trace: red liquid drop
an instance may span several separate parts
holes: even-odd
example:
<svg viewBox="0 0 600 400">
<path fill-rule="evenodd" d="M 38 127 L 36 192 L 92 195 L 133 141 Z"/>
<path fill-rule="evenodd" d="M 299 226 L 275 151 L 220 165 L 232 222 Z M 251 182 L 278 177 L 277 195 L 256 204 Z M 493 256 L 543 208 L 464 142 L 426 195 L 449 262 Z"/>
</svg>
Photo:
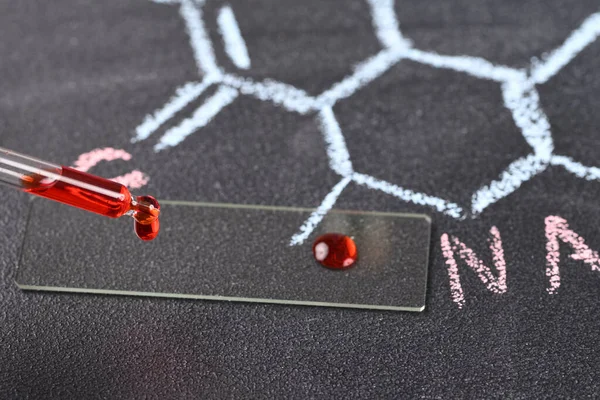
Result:
<svg viewBox="0 0 600 400">
<path fill-rule="evenodd" d="M 356 262 L 358 255 L 356 246 L 352 238 L 342 234 L 336 233 L 328 233 L 317 238 L 314 243 L 312 248 L 315 259 L 324 266 L 333 269 L 343 269 L 348 268 Z"/>
<path fill-rule="evenodd" d="M 44 174 L 35 174 L 23 176 L 20 181 L 24 190 L 30 193 L 112 218 L 117 218 L 126 214 L 132 215 L 135 220 L 134 227 L 137 236 L 143 240 L 153 240 L 159 233 L 159 222 L 160 206 L 156 199 L 150 196 L 138 196 L 134 202 L 129 191 L 124 185 L 116 182 L 63 166 L 55 171 L 48 171 Z"/>
<path fill-rule="evenodd" d="M 137 204 L 131 208 L 134 210 L 134 228 L 136 233 L 139 238 L 145 241 L 152 240 L 158 236 L 160 226 L 159 219 L 160 206 L 157 200 L 151 196 L 138 196 L 136 199 Z"/>
</svg>

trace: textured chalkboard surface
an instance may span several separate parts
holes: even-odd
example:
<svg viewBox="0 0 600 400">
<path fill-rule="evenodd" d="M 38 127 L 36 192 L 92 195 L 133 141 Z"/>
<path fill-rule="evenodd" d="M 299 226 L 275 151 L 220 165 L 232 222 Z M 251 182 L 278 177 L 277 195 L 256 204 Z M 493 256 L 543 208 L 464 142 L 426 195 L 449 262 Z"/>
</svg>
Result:
<svg viewBox="0 0 600 400">
<path fill-rule="evenodd" d="M 433 220 L 427 310 L 419 314 L 265 305 L 22 292 L 13 283 L 24 229 L 28 195 L 3 190 L 0 219 L 0 389 L 3 398 L 133 398 L 414 397 L 541 398 L 596 396 L 598 389 L 598 331 L 600 188 L 599 39 L 598 1 L 567 3 L 559 1 L 351 1 L 195 1 L 189 0 L 41 1 L 0 2 L 0 146 L 123 180 L 158 198 L 319 208 L 322 216 L 330 208 L 429 213 Z M 62 246 L 55 237 L 46 244 L 50 254 Z M 297 230 L 299 241 L 312 224 L 306 220 Z"/>
</svg>

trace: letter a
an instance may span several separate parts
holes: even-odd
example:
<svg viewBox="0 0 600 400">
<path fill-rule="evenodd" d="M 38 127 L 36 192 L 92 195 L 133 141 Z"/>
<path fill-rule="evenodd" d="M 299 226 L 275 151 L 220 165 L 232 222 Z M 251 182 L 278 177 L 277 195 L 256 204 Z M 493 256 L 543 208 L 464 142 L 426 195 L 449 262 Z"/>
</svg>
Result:
<svg viewBox="0 0 600 400">
<path fill-rule="evenodd" d="M 590 249 L 585 243 L 584 239 L 576 233 L 570 229 L 566 220 L 557 216 L 548 216 L 545 220 L 545 233 L 547 240 L 546 248 L 547 252 L 546 261 L 546 276 L 548 276 L 550 285 L 547 289 L 549 294 L 555 294 L 560 286 L 561 282 L 559 265 L 560 259 L 559 240 L 570 245 L 575 252 L 569 256 L 575 260 L 580 260 L 589 265 L 593 271 L 600 271 L 600 259 L 598 253 Z"/>
</svg>

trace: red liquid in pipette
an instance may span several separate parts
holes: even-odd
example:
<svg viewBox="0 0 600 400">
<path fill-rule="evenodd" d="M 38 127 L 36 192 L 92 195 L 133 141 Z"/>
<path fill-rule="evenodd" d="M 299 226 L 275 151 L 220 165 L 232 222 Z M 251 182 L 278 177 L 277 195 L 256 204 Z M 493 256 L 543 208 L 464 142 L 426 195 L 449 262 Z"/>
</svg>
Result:
<svg viewBox="0 0 600 400">
<path fill-rule="evenodd" d="M 138 196 L 136 201 L 132 201 L 131 195 L 126 187 L 116 182 L 63 166 L 56 179 L 50 178 L 36 174 L 25 176 L 21 179 L 24 190 L 30 193 L 112 218 L 118 218 L 131 211 L 135 221 L 135 231 L 142 240 L 153 240 L 158 234 L 159 229 L 158 216 L 160 212 L 158 202 L 150 196 Z"/>
</svg>

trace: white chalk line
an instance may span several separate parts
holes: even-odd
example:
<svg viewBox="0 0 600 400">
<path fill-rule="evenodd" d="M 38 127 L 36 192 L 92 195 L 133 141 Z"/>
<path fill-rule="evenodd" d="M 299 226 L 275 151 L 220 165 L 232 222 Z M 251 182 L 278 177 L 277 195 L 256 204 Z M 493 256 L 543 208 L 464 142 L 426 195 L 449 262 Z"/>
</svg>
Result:
<svg viewBox="0 0 600 400">
<path fill-rule="evenodd" d="M 318 96 L 316 100 L 319 106 L 333 106 L 338 100 L 352 96 L 358 90 L 383 74 L 391 67 L 403 58 L 406 53 L 406 49 L 386 49 L 358 64 L 353 73 L 331 87 Z"/>
<path fill-rule="evenodd" d="M 223 6 L 220 10 L 217 20 L 220 32 L 224 42 L 226 53 L 236 66 L 241 69 L 248 69 L 251 64 L 246 45 L 241 33 L 233 11 L 230 6 Z"/>
<path fill-rule="evenodd" d="M 427 206 L 435 209 L 439 212 L 457 219 L 464 218 L 463 209 L 456 204 L 437 197 L 413 191 L 382 180 L 377 179 L 371 176 L 359 173 L 355 173 L 351 176 L 354 183 L 365 186 L 369 188 L 378 190 L 396 197 L 404 201 L 419 205 Z"/>
<path fill-rule="evenodd" d="M 148 114 L 140 125 L 136 129 L 136 136 L 130 140 L 133 143 L 147 139 L 154 132 L 163 124 L 188 104 L 200 96 L 213 82 L 208 79 L 206 79 L 201 82 L 189 82 L 177 89 L 175 95 L 161 108 L 157 110 L 152 114 Z"/>
<path fill-rule="evenodd" d="M 213 117 L 219 113 L 222 109 L 234 101 L 238 95 L 238 91 L 232 88 L 225 86 L 220 86 L 216 93 L 206 100 L 206 102 L 196 109 L 192 116 L 184 120 L 178 125 L 168 130 L 161 138 L 159 142 L 155 145 L 154 150 L 157 152 L 167 148 L 175 146 L 180 143 L 188 136 L 211 121 Z"/>
<path fill-rule="evenodd" d="M 315 99 L 302 90 L 290 85 L 272 80 L 266 80 L 261 82 L 257 82 L 250 79 L 241 77 L 231 74 L 224 74 L 222 78 L 223 83 L 239 90 L 242 94 L 249 95 L 264 101 L 270 101 L 283 107 L 288 110 L 303 114 L 320 109 Z"/>
<path fill-rule="evenodd" d="M 205 4 L 203 0 L 181 0 L 180 13 L 186 24 L 191 45 L 196 63 L 201 74 L 217 76 L 220 75 L 220 70 L 217 65 L 215 55 L 209 38 L 206 31 L 202 17 L 201 7 Z"/>
<path fill-rule="evenodd" d="M 587 167 L 580 163 L 573 160 L 572 158 L 564 156 L 553 155 L 549 163 L 554 166 L 561 166 L 576 176 L 590 181 L 595 180 L 600 180 L 600 168 L 594 167 Z"/>
<path fill-rule="evenodd" d="M 382 46 L 389 48 L 409 48 L 412 44 L 412 42 L 403 37 L 399 28 L 399 24 L 394 9 L 394 0 L 368 0 L 371 10 L 372 19 L 376 34 Z"/>
<path fill-rule="evenodd" d="M 523 136 L 527 142 L 533 149 L 537 157 L 549 161 L 554 148 L 549 122 L 539 103 L 539 95 L 535 87 L 527 81 L 521 80 L 505 82 L 502 86 L 502 93 L 505 107 L 511 111 L 515 123 L 521 130 Z"/>
<path fill-rule="evenodd" d="M 296 233 L 290 240 L 290 246 L 302 244 L 310 235 L 322 220 L 325 215 L 332 209 L 341 193 L 351 181 L 351 177 L 345 177 L 341 180 L 340 180 L 326 196 L 320 205 L 309 217 L 300 228 L 300 232 Z"/>
<path fill-rule="evenodd" d="M 539 158 L 534 154 L 514 161 L 501 173 L 500 178 L 481 188 L 472 196 L 471 205 L 473 216 L 480 214 L 484 209 L 517 190 L 522 184 L 546 169 L 548 162 Z"/>
<path fill-rule="evenodd" d="M 515 80 L 510 80 L 502 84 L 502 92 L 505 107 L 511 112 L 515 124 L 520 128 L 522 136 L 532 148 L 534 153 L 526 157 L 515 160 L 503 171 L 498 179 L 482 187 L 473 194 L 471 201 L 471 211 L 474 218 L 489 206 L 517 190 L 521 185 L 546 169 L 550 160 L 554 147 L 548 120 L 540 105 L 538 92 L 532 84 L 525 79 L 520 78 Z"/>
<path fill-rule="evenodd" d="M 324 134 L 324 138 L 327 144 L 327 153 L 331 169 L 342 176 L 349 176 L 354 172 L 350 157 L 343 134 L 336 119 L 334 112 L 329 106 L 320 111 L 318 117 L 321 128 Z"/>
<path fill-rule="evenodd" d="M 561 46 L 550 53 L 544 56 L 542 61 L 536 60 L 532 60 L 531 75 L 531 80 L 539 85 L 546 82 L 555 75 L 581 52 L 586 47 L 597 39 L 600 35 L 600 11 L 589 16 L 578 28 L 573 31 Z"/>
<path fill-rule="evenodd" d="M 501 82 L 525 77 L 525 72 L 520 70 L 505 66 L 495 65 L 484 59 L 476 57 L 466 56 L 452 56 L 442 55 L 432 52 L 423 51 L 416 49 L 409 49 L 405 55 L 406 58 L 416 62 L 424 64 L 440 69 L 450 69 L 458 72 L 462 72 L 478 78 L 491 80 Z"/>
</svg>

